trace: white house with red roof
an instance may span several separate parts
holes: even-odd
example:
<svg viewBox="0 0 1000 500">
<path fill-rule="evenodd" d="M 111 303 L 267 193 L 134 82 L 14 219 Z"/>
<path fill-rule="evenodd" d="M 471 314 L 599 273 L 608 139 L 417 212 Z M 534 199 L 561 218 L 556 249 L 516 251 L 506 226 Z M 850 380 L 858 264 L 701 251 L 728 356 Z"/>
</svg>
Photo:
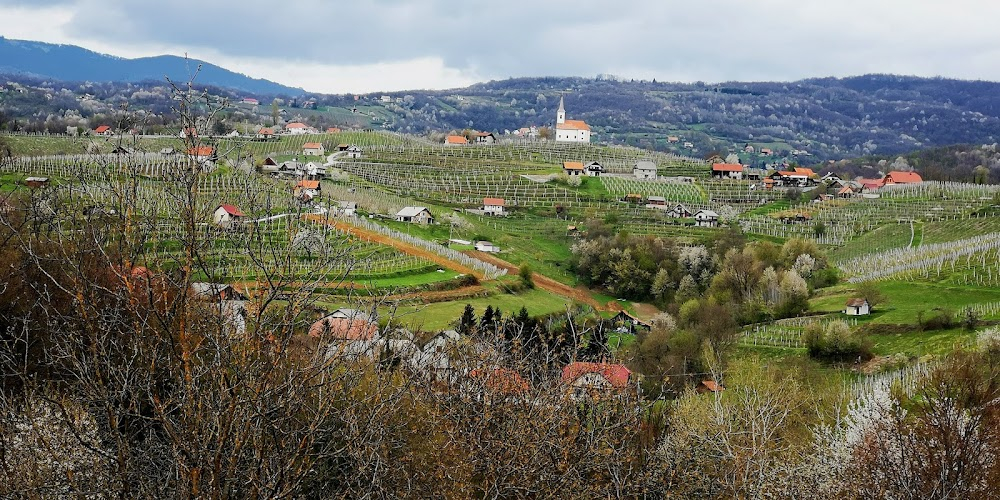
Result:
<svg viewBox="0 0 1000 500">
<path fill-rule="evenodd" d="M 306 125 L 302 123 L 298 122 L 291 122 L 286 125 L 285 128 L 286 133 L 292 135 L 302 135 L 312 133 L 312 129 Z"/>
<path fill-rule="evenodd" d="M 506 203 L 504 198 L 494 198 L 488 197 L 483 199 L 483 209 L 486 214 L 493 215 L 506 215 Z"/>
<path fill-rule="evenodd" d="M 583 120 L 567 120 L 566 116 L 563 97 L 560 97 L 560 103 L 557 111 L 556 130 L 556 135 L 555 140 L 558 142 L 571 142 L 590 143 L 591 129 Z"/>
<path fill-rule="evenodd" d="M 239 221 L 246 216 L 236 206 L 229 204 L 220 204 L 213 214 L 213 221 L 217 226 L 227 227 Z"/>
<path fill-rule="evenodd" d="M 885 175 L 881 181 L 882 186 L 900 184 L 918 184 L 923 182 L 921 176 L 915 172 L 891 171 Z"/>
<path fill-rule="evenodd" d="M 743 175 L 743 164 L 714 163 L 712 167 L 712 176 L 717 178 L 726 179 L 742 179 Z"/>
<path fill-rule="evenodd" d="M 306 156 L 323 156 L 325 152 L 323 144 L 319 142 L 308 142 L 303 145 L 303 154 Z"/>
<path fill-rule="evenodd" d="M 107 125 L 101 125 L 94 130 L 94 134 L 108 136 L 113 135 L 113 131 L 111 127 Z"/>
</svg>

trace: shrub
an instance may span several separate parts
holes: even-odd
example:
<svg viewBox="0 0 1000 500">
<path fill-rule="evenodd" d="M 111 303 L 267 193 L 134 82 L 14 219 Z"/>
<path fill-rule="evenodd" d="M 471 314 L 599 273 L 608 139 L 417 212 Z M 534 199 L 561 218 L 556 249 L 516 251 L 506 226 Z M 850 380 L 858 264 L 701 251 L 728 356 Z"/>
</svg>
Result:
<svg viewBox="0 0 1000 500">
<path fill-rule="evenodd" d="M 852 331 L 846 322 L 840 321 L 834 321 L 824 326 L 818 323 L 814 323 L 808 326 L 803 338 L 806 344 L 809 356 L 813 358 L 836 362 L 843 362 L 860 360 L 867 360 L 872 357 L 870 341 L 864 337 Z"/>
</svg>

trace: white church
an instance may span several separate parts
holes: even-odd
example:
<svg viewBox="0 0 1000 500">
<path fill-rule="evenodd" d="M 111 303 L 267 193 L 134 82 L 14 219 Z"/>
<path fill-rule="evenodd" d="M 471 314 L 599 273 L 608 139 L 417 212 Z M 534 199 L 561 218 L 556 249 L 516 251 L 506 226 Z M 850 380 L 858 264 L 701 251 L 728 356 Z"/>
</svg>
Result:
<svg viewBox="0 0 1000 500">
<path fill-rule="evenodd" d="M 563 99 L 564 98 L 560 97 L 560 103 L 557 112 L 555 141 L 560 142 L 574 142 L 589 143 L 591 134 L 590 128 L 583 120 L 567 120 L 565 116 L 565 111 Z"/>
</svg>

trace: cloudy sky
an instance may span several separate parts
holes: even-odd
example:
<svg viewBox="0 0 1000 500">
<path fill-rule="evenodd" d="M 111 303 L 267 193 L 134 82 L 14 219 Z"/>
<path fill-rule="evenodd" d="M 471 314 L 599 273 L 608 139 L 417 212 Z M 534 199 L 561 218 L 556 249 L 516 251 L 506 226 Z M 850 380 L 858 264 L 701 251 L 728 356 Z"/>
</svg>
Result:
<svg viewBox="0 0 1000 500">
<path fill-rule="evenodd" d="M 0 37 L 75 44 L 96 51 L 126 57 L 183 53 L 237 71 L 318 92 L 338 93 L 460 87 L 479 81 L 521 76 L 593 76 L 606 72 L 623 77 L 677 81 L 782 80 L 827 76 L 847 76 L 873 72 L 1000 81 L 1000 2 L 987 0 L 632 0 L 612 2 L 591 0 L 509 0 L 502 2 L 462 2 L 427 0 L 0 0 Z"/>
</svg>

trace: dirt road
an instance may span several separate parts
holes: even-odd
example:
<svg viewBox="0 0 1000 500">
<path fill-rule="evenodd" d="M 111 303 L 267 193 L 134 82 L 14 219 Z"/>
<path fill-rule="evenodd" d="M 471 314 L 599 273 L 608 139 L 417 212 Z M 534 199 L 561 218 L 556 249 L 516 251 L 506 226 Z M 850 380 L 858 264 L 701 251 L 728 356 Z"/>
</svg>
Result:
<svg viewBox="0 0 1000 500">
<path fill-rule="evenodd" d="M 388 236 L 361 228 L 340 220 L 332 220 L 316 214 L 307 214 L 303 217 L 310 221 L 335 227 L 340 231 L 349 233 L 361 239 L 387 245 L 407 254 L 416 256 L 435 263 L 444 268 L 450 269 L 460 273 L 473 275 L 480 279 L 484 278 L 483 273 L 422 248 L 392 238 Z"/>
<path fill-rule="evenodd" d="M 622 310 L 621 306 L 615 302 L 602 305 L 592 297 L 588 291 L 566 285 L 546 276 L 535 273 L 533 277 L 533 281 L 537 287 L 550 292 L 590 306 L 602 311 L 617 311 Z M 476 251 L 466 251 L 465 253 L 475 258 L 507 270 L 509 274 L 518 274 L 519 268 L 515 265 L 488 253 Z"/>
</svg>

